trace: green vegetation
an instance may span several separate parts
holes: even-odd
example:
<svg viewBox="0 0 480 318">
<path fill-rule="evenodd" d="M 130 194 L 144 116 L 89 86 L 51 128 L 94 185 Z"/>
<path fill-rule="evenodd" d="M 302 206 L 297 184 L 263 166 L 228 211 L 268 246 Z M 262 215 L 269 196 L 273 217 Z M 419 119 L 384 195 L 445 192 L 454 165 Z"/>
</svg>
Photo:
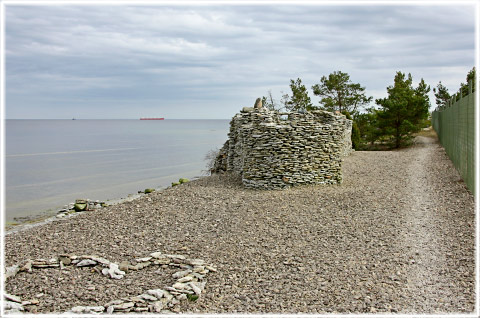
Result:
<svg viewBox="0 0 480 318">
<path fill-rule="evenodd" d="M 290 79 L 290 87 L 292 91 L 292 97 L 287 94 L 283 96 L 283 101 L 286 110 L 291 111 L 310 111 L 315 109 L 312 104 L 306 88 L 302 83 L 300 77 L 295 81 Z"/>
<path fill-rule="evenodd" d="M 152 188 L 148 188 L 144 190 L 144 193 L 147 194 L 151 193 L 155 191 L 156 190 Z"/>
<path fill-rule="evenodd" d="M 186 178 L 180 178 L 178 182 L 172 182 L 172 187 L 178 186 L 178 185 L 189 182 L 190 180 Z"/>
<path fill-rule="evenodd" d="M 376 99 L 376 103 L 382 108 L 376 112 L 378 127 L 384 136 L 393 136 L 395 148 L 399 148 L 411 139 L 413 133 L 418 132 L 421 128 L 422 120 L 428 119 L 430 104 L 428 94 L 430 88 L 422 79 L 416 88 L 412 88 L 412 77 L 410 73 L 406 77 L 404 73 L 397 72 L 394 81 L 394 85 L 387 88 L 388 98 Z"/>
<path fill-rule="evenodd" d="M 199 297 L 198 295 L 188 294 L 187 295 L 187 299 L 190 301 L 196 301 Z"/>
<path fill-rule="evenodd" d="M 435 88 L 433 88 L 434 96 L 435 94 L 436 102 L 437 106 L 442 107 L 446 106 L 448 102 L 451 98 L 451 96 L 448 91 L 448 90 L 440 81 L 437 85 L 437 87 Z"/>
<path fill-rule="evenodd" d="M 262 99 L 262 106 L 272 111 L 274 110 L 278 110 L 278 106 L 272 95 L 271 90 L 268 91 L 268 95 L 267 97 L 263 96 Z"/>
<path fill-rule="evenodd" d="M 461 93 L 463 98 L 468 95 L 470 82 L 472 86 L 472 92 L 476 91 L 475 90 L 476 80 L 476 69 L 474 66 L 467 74 L 465 83 L 460 83 L 460 89 L 456 94 L 452 95 L 449 94 L 448 90 L 440 81 L 437 85 L 437 87 L 432 89 L 435 95 L 437 107 L 443 107 L 447 106 L 447 103 L 451 100 L 454 95 L 455 97 L 455 101 L 459 101 Z"/>
<path fill-rule="evenodd" d="M 328 77 L 324 76 L 320 79 L 320 84 L 316 84 L 312 86 L 314 95 L 318 96 L 321 98 L 320 102 L 323 109 L 333 112 L 333 111 L 346 112 L 351 114 L 355 114 L 363 107 L 371 102 L 373 97 L 367 97 L 365 94 L 365 87 L 363 87 L 357 83 L 352 83 L 348 74 L 339 71 L 331 73 Z"/>
<path fill-rule="evenodd" d="M 403 73 L 399 71 L 395 73 L 393 85 L 387 87 L 387 97 L 374 100 L 376 106 L 369 105 L 374 98 L 365 94 L 365 87 L 351 81 L 349 74 L 340 71 L 336 71 L 326 76 L 322 76 L 319 83 L 312 86 L 313 94 L 320 98 L 320 105 L 316 106 L 313 105 L 307 91 L 300 78 L 290 80 L 291 95 L 282 93 L 282 98 L 278 104 L 273 97 L 271 91 L 268 91 L 268 97 L 262 97 L 264 107 L 273 110 L 301 111 L 300 112 L 321 109 L 334 112 L 338 111 L 353 120 L 352 131 L 352 147 L 357 150 L 381 150 L 404 147 L 410 145 L 412 138 L 423 128 L 431 127 L 429 115 L 430 102 L 428 95 L 430 88 L 422 78 L 414 88 L 412 75 Z M 437 106 L 445 106 L 452 97 L 456 96 L 457 100 L 468 93 L 469 81 L 475 88 L 475 79 L 476 71 L 474 66 L 468 73 L 465 83 L 461 83 L 459 92 L 454 95 L 450 95 L 447 88 L 440 82 L 433 89 Z"/>
<path fill-rule="evenodd" d="M 462 97 L 468 95 L 469 89 L 469 82 L 473 83 L 472 84 L 472 92 L 476 91 L 475 90 L 476 80 L 476 69 L 474 66 L 468 73 L 466 77 L 466 82 L 464 83 L 460 83 L 460 90 L 462 94 Z M 459 93 L 457 93 L 457 97 L 456 100 L 458 100 L 460 98 Z"/>
</svg>

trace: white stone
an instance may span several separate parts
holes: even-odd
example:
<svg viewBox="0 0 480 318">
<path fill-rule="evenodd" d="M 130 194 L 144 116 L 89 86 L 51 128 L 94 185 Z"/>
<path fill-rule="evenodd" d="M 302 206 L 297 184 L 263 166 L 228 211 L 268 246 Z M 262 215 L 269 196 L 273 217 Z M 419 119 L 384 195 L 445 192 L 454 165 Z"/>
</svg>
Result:
<svg viewBox="0 0 480 318">
<path fill-rule="evenodd" d="M 202 291 L 202 289 L 197 285 L 195 284 L 197 283 L 192 282 L 188 283 L 188 284 L 194 292 L 195 294 L 200 295 Z"/>
<path fill-rule="evenodd" d="M 6 301 L 4 303 L 4 309 L 7 310 L 13 310 L 24 311 L 24 309 L 22 305 L 16 302 Z"/>
<path fill-rule="evenodd" d="M 168 255 L 164 255 L 167 257 L 173 259 L 185 260 L 186 258 L 185 256 L 181 255 L 176 255 L 166 254 Z"/>
<path fill-rule="evenodd" d="M 162 289 L 156 289 L 154 290 L 148 290 L 147 293 L 154 296 L 155 297 L 159 299 L 161 299 L 164 295 L 164 294 L 166 291 Z"/>
<path fill-rule="evenodd" d="M 178 279 L 188 275 L 188 274 L 192 273 L 192 270 L 187 270 L 183 271 L 180 271 L 173 274 L 172 275 L 173 278 Z"/>
<path fill-rule="evenodd" d="M 111 262 L 104 258 L 96 256 L 92 256 L 91 259 L 96 262 L 106 266 L 109 266 Z"/>
<path fill-rule="evenodd" d="M 118 299 L 116 300 L 111 301 L 106 304 L 105 303 L 105 307 L 109 307 L 113 305 L 117 305 L 122 303 L 125 301 L 119 300 Z"/>
<path fill-rule="evenodd" d="M 177 280 L 178 283 L 182 283 L 189 282 L 193 280 L 193 277 L 191 276 L 186 276 L 184 277 L 183 277 Z"/>
<path fill-rule="evenodd" d="M 107 276 L 108 274 L 111 278 L 116 279 L 122 279 L 125 274 L 125 272 L 120 270 L 118 265 L 114 263 L 110 263 L 109 268 L 105 268 L 102 270 L 102 274 Z"/>
<path fill-rule="evenodd" d="M 151 253 L 150 256 L 154 258 L 161 258 L 166 257 L 166 255 L 160 252 L 153 252 L 155 253 Z"/>
<path fill-rule="evenodd" d="M 90 259 L 85 259 L 83 260 L 82 260 L 76 264 L 77 267 L 81 267 L 95 265 L 97 264 L 97 262 Z"/>
<path fill-rule="evenodd" d="M 162 311 L 167 305 L 168 304 L 168 300 L 164 298 L 163 298 L 158 301 L 154 302 L 152 306 L 153 306 L 153 311 L 158 313 Z"/>
<path fill-rule="evenodd" d="M 124 302 L 124 303 L 116 305 L 112 305 L 114 309 L 123 310 L 128 309 L 134 307 L 135 304 L 132 302 Z"/>
<path fill-rule="evenodd" d="M 187 262 L 186 263 L 191 265 L 194 266 L 201 266 L 205 264 L 205 261 L 200 259 L 189 259 L 185 261 Z"/>
<path fill-rule="evenodd" d="M 19 272 L 20 268 L 18 265 L 15 265 L 8 267 L 6 270 L 5 276 L 5 280 L 11 277 L 13 277 Z"/>
<path fill-rule="evenodd" d="M 187 284 L 183 283 L 174 283 L 172 287 L 178 290 L 186 290 L 190 289 Z"/>
<path fill-rule="evenodd" d="M 86 308 L 87 307 L 81 306 L 78 306 L 71 308 L 70 312 L 75 313 L 84 313 Z"/>
<path fill-rule="evenodd" d="M 21 303 L 22 302 L 20 297 L 18 297 L 18 296 L 5 293 L 4 294 L 4 298 L 7 300 L 12 301 L 17 303 Z"/>
<path fill-rule="evenodd" d="M 210 265 L 206 265 L 205 268 L 206 269 L 213 272 L 217 272 L 217 269 Z"/>
<path fill-rule="evenodd" d="M 142 294 L 136 297 L 150 301 L 154 301 L 158 300 L 158 298 L 148 294 Z"/>
</svg>

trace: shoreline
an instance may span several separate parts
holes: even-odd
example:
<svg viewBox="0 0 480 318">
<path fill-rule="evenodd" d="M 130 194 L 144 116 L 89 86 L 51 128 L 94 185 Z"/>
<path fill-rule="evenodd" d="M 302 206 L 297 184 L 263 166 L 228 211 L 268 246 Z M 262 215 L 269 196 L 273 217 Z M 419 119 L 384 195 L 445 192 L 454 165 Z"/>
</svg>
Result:
<svg viewBox="0 0 480 318">
<path fill-rule="evenodd" d="M 128 194 L 123 198 L 104 200 L 106 206 L 101 208 L 88 211 L 71 212 L 64 216 L 58 218 L 58 215 L 63 213 L 61 210 L 51 209 L 29 216 L 23 217 L 26 221 L 10 222 L 5 221 L 5 225 L 3 230 L 5 236 L 15 233 L 20 232 L 39 226 L 50 223 L 56 220 L 71 218 L 88 212 L 97 212 L 107 207 L 133 201 L 146 195 L 143 191 L 141 192 Z M 155 188 L 155 192 L 160 192 L 173 186 L 164 186 L 166 187 Z M 209 176 L 196 176 L 190 179 L 192 181 L 200 179 Z"/>
</svg>

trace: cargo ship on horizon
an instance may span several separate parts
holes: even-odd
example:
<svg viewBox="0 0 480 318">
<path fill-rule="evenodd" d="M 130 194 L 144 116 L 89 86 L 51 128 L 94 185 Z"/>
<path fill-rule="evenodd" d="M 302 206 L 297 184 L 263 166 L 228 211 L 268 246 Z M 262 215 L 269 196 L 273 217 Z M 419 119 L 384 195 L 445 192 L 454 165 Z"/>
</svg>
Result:
<svg viewBox="0 0 480 318">
<path fill-rule="evenodd" d="M 140 118 L 140 120 L 164 120 L 163 116 L 162 118 Z"/>
</svg>

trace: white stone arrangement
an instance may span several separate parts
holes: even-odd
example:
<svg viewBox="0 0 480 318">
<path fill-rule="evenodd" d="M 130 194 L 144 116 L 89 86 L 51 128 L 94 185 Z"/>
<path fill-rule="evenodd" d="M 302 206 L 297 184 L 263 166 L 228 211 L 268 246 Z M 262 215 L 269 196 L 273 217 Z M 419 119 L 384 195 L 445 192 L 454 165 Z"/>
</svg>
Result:
<svg viewBox="0 0 480 318">
<path fill-rule="evenodd" d="M 163 289 L 151 289 L 140 295 L 111 301 L 103 306 L 75 306 L 66 313 L 86 313 L 90 314 L 132 312 L 145 312 L 170 313 L 174 307 L 183 300 L 189 299 L 194 300 L 198 298 L 204 290 L 206 283 L 205 277 L 210 272 L 217 271 L 213 266 L 206 264 L 202 259 L 189 259 L 181 255 L 172 255 L 155 252 L 146 257 L 136 259 L 137 265 L 132 265 L 127 261 L 116 264 L 104 258 L 93 255 L 61 255 L 57 258 L 28 260 L 21 265 L 14 265 L 6 269 L 5 280 L 11 278 L 19 272 L 31 272 L 35 269 L 46 268 L 56 268 L 63 269 L 68 266 L 86 267 L 91 266 L 102 266 L 102 274 L 112 279 L 122 279 L 128 270 L 140 270 L 152 265 L 166 265 L 180 268 L 171 276 L 176 280 L 174 284 Z M 24 305 L 37 305 L 39 301 L 22 301 L 19 296 L 4 294 L 5 313 L 19 313 L 24 312 Z"/>
</svg>

